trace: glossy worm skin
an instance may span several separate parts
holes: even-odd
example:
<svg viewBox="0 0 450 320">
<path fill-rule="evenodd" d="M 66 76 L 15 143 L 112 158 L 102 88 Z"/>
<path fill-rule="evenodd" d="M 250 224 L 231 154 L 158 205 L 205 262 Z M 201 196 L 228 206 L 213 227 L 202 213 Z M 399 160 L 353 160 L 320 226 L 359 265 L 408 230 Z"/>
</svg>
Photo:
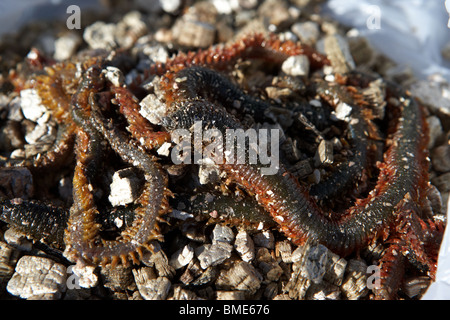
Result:
<svg viewBox="0 0 450 320">
<path fill-rule="evenodd" d="M 308 57 L 312 69 L 319 69 L 325 65 L 331 64 L 327 57 L 307 45 L 300 45 L 292 41 L 281 41 L 276 35 L 272 34 L 266 36 L 259 34 L 250 34 L 239 39 L 229 45 L 223 46 L 222 45 L 214 46 L 206 50 L 200 50 L 196 52 L 180 53 L 164 63 L 158 63 L 149 70 L 149 74 L 153 74 L 169 76 L 168 72 L 175 73 L 185 68 L 196 66 L 207 66 L 212 69 L 217 70 L 228 70 L 240 59 L 246 60 L 259 59 L 272 63 L 279 64 L 283 62 L 288 56 L 305 55 Z"/>
<path fill-rule="evenodd" d="M 226 176 L 221 187 L 239 190 L 242 201 L 234 203 L 233 197 L 213 190 L 214 200 L 200 192 L 187 208 L 194 213 L 235 213 L 225 217 L 227 223 L 277 225 L 280 230 L 298 246 L 307 242 L 322 243 L 334 252 L 348 256 L 372 241 L 382 240 L 386 250 L 379 262 L 383 269 L 382 278 L 389 290 L 375 293 L 378 297 L 390 298 L 397 290 L 407 263 L 412 263 L 419 270 L 427 270 L 433 277 L 442 229 L 421 211 L 428 186 L 426 141 L 427 131 L 423 109 L 409 94 L 391 84 L 386 85 L 387 117 L 379 120 L 389 128 L 377 146 L 384 157 L 379 165 L 370 162 L 371 128 L 375 126 L 359 93 L 374 79 L 360 74 L 335 75 L 333 83 L 325 82 L 322 67 L 330 64 L 327 58 L 308 47 L 289 41 L 281 41 L 274 36 L 249 35 L 228 44 L 188 53 L 179 53 L 165 63 L 152 66 L 145 74 L 146 80 L 154 76 L 153 95 L 168 113 L 156 127 L 140 114 L 139 100 L 134 97 L 132 87 L 112 85 L 105 77 L 106 66 L 115 64 L 101 56 L 79 63 L 57 64 L 47 68 L 36 77 L 35 88 L 59 125 L 59 136 L 54 148 L 30 165 L 40 169 L 57 167 L 59 155 L 68 156 L 73 149 L 76 159 L 73 180 L 73 203 L 70 208 L 56 208 L 42 202 L 12 199 L 2 200 L 1 220 L 18 226 L 27 233 L 62 248 L 66 257 L 73 262 L 110 264 L 138 262 L 144 248 L 151 250 L 149 241 L 162 239 L 160 224 L 163 214 L 170 212 L 168 200 L 173 182 L 166 175 L 164 165 L 169 159 L 156 154 L 156 149 L 169 140 L 174 129 L 190 129 L 195 122 L 201 120 L 204 128 L 243 129 L 245 116 L 249 116 L 257 125 L 274 120 L 265 113 L 274 106 L 296 117 L 303 113 L 307 120 L 286 129 L 285 133 L 294 139 L 315 139 L 331 126 L 330 113 L 340 101 L 352 107 L 347 123 L 338 123 L 340 132 L 345 132 L 350 146 L 344 160 L 332 170 L 326 180 L 311 186 L 310 181 L 299 181 L 282 165 L 275 175 L 262 175 L 260 165 L 228 163 L 216 165 Z M 284 100 L 274 101 L 251 95 L 234 83 L 229 76 L 240 60 L 247 62 L 261 60 L 268 65 L 271 72 L 289 57 L 305 54 L 311 65 L 310 76 L 295 79 L 305 84 L 306 89 Z M 114 238 L 105 237 L 105 229 L 115 225 L 111 221 L 117 213 L 95 195 L 96 189 L 107 190 L 100 182 L 103 168 L 116 170 L 118 166 L 133 166 L 143 175 L 143 187 L 135 202 L 118 214 L 126 221 L 124 227 L 112 231 Z M 371 172 L 369 186 L 372 191 L 344 208 L 331 213 L 325 200 L 331 201 L 342 192 L 355 185 L 366 170 Z M 322 100 L 322 107 L 318 108 L 309 103 L 310 99 Z M 305 126 L 316 129 L 313 133 L 299 130 Z M 113 154 L 114 162 L 108 163 L 105 154 Z M 81 79 L 74 79 L 77 70 L 82 74 Z M 146 92 L 142 86 L 137 92 Z"/>
<path fill-rule="evenodd" d="M 221 105 L 229 110 L 235 109 L 242 113 L 249 113 L 258 121 L 264 120 L 264 111 L 269 108 L 272 104 L 246 94 L 230 81 L 219 73 L 211 69 L 199 66 L 196 66 L 183 69 L 177 73 L 175 81 L 178 88 L 175 94 L 177 96 L 176 100 L 182 100 L 200 96 L 208 99 L 208 100 Z"/>
<path fill-rule="evenodd" d="M 276 221 L 281 225 L 281 229 L 292 239 L 294 243 L 301 244 L 307 239 L 322 243 L 332 250 L 345 255 L 365 244 L 372 237 L 393 221 L 397 207 L 405 198 L 408 193 L 414 195 L 419 173 L 416 155 L 423 152 L 419 149 L 423 139 L 422 132 L 421 115 L 422 111 L 414 100 L 405 97 L 400 108 L 401 115 L 397 125 L 397 129 L 393 137 L 393 143 L 386 153 L 384 163 L 381 169 L 377 185 L 366 200 L 359 201 L 358 205 L 347 209 L 340 221 L 331 221 L 325 218 L 316 204 L 309 199 L 307 194 L 287 173 L 282 171 L 278 174 L 273 176 L 261 176 L 256 169 L 249 166 L 237 168 L 231 166 L 225 169 L 241 184 L 251 191 L 259 195 L 259 202 L 266 207 Z"/>
<path fill-rule="evenodd" d="M 196 215 L 203 215 L 213 217 L 234 225 L 247 225 L 254 228 L 261 227 L 275 226 L 275 224 L 268 213 L 253 199 L 248 197 L 238 199 L 233 195 L 222 194 L 210 192 L 205 192 L 197 194 L 184 202 L 186 206 L 186 211 Z M 218 217 L 214 217 L 217 213 Z"/>
<path fill-rule="evenodd" d="M 63 248 L 64 231 L 67 225 L 68 215 L 68 210 L 38 201 L 17 199 L 10 200 L 2 200 L 0 203 L 2 209 L 0 213 L 0 220 L 15 225 L 18 229 L 31 235 L 36 239 L 40 239 L 47 244 L 59 248 Z"/>
<path fill-rule="evenodd" d="M 276 175 L 262 175 L 258 166 L 242 164 L 225 164 L 220 166 L 228 176 L 250 193 L 255 195 L 258 203 L 266 209 L 280 226 L 281 230 L 296 244 L 301 244 L 306 241 L 319 242 L 334 251 L 345 255 L 364 245 L 394 220 L 396 210 L 408 194 L 415 198 L 415 187 L 419 179 L 420 164 L 415 156 L 423 154 L 423 142 L 424 138 L 423 129 L 422 111 L 418 104 L 406 94 L 397 96 L 399 102 L 398 111 L 400 115 L 396 124 L 396 130 L 392 137 L 392 144 L 386 152 L 384 162 L 381 168 L 377 185 L 367 198 L 358 201 L 357 205 L 348 208 L 339 221 L 330 220 L 311 198 L 306 190 L 282 167 Z M 210 121 L 210 124 L 222 130 L 226 129 L 220 119 L 227 118 L 227 127 L 239 128 L 240 124 L 235 121 L 234 125 L 220 110 L 213 115 L 219 121 Z M 199 114 L 203 109 L 196 109 L 195 113 L 198 118 L 212 117 L 213 113 Z M 189 114 L 191 105 L 181 106 L 183 114 Z M 186 121 L 178 119 L 178 124 L 182 127 L 187 128 Z"/>
<path fill-rule="evenodd" d="M 139 111 L 140 107 L 137 100 L 131 92 L 126 87 L 112 87 L 111 90 L 114 94 L 114 102 L 119 105 L 119 112 L 124 115 L 128 123 L 128 130 L 132 135 L 134 139 L 144 144 L 145 148 L 149 151 L 162 146 L 164 142 L 170 142 L 170 135 L 166 132 L 155 132 L 147 120 L 140 115 Z"/>
<path fill-rule="evenodd" d="M 350 93 L 341 85 L 331 85 L 322 80 L 318 85 L 317 89 L 320 95 L 329 101 L 345 103 L 351 107 L 351 112 L 349 116 L 348 125 L 349 137 L 353 146 L 352 149 L 352 155 L 348 157 L 345 161 L 338 164 L 333 169 L 331 176 L 324 180 L 322 180 L 317 184 L 312 185 L 308 193 L 318 200 L 334 197 L 347 187 L 360 176 L 367 165 L 368 160 L 369 142 L 367 130 L 368 124 L 363 114 L 360 106 L 356 105 L 355 100 Z"/>
<path fill-rule="evenodd" d="M 142 248 L 147 245 L 150 240 L 159 238 L 157 219 L 161 213 L 166 194 L 165 189 L 165 180 L 159 168 L 152 158 L 139 148 L 127 137 L 104 118 L 94 96 L 94 88 L 98 91 L 102 89 L 104 84 L 101 77 L 101 70 L 96 65 L 87 71 L 78 93 L 73 98 L 73 112 L 75 118 L 84 131 L 79 132 L 79 137 L 77 147 L 77 163 L 74 176 L 74 203 L 70 211 L 70 217 L 65 239 L 66 246 L 65 256 L 71 260 L 77 260 L 81 259 L 106 263 L 110 261 L 115 264 L 120 257 L 125 264 L 128 257 L 137 262 L 136 252 L 141 255 Z M 112 149 L 116 152 L 125 160 L 145 171 L 146 188 L 138 200 L 143 205 L 135 210 L 135 220 L 132 226 L 126 229 L 118 240 L 108 240 L 98 239 L 100 228 L 95 219 L 98 214 L 92 195 L 87 188 L 96 174 L 99 158 L 92 155 L 99 154 L 96 149 L 100 148 L 98 144 L 102 137 L 108 141 Z M 98 245 L 92 246 L 94 240 Z"/>
<path fill-rule="evenodd" d="M 39 239 L 46 244 L 59 249 L 64 249 L 65 245 L 64 238 L 70 214 L 70 210 L 66 208 L 34 200 L 25 200 L 17 198 L 18 199 L 4 200 L 0 202 L 2 209 L 0 213 L 0 220 L 13 225 L 21 231 L 30 235 L 35 239 Z M 118 218 L 124 222 L 124 227 L 131 226 L 135 218 L 135 206 L 128 208 L 122 208 L 117 210 L 105 212 L 100 212 L 101 219 L 104 228 L 115 227 L 115 219 Z"/>
</svg>

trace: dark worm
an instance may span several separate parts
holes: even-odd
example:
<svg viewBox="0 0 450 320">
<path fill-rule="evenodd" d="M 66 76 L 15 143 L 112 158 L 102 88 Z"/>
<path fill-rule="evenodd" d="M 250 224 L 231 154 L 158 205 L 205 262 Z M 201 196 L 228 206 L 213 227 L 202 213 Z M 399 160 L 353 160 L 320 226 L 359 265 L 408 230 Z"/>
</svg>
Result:
<svg viewBox="0 0 450 320">
<path fill-rule="evenodd" d="M 364 245 L 370 237 L 375 235 L 394 220 L 394 214 L 398 207 L 408 194 L 415 198 L 415 188 L 420 178 L 420 164 L 418 159 L 423 152 L 422 111 L 416 102 L 407 95 L 403 93 L 397 97 L 400 103 L 397 107 L 400 115 L 396 124 L 396 130 L 391 138 L 393 142 L 385 154 L 384 164 L 381 168 L 377 185 L 367 198 L 359 201 L 356 205 L 346 210 L 340 221 L 331 221 L 311 198 L 308 193 L 285 169 L 281 168 L 277 174 L 271 175 L 262 175 L 258 166 L 243 164 L 225 164 L 219 166 L 225 171 L 229 177 L 250 193 L 255 195 L 257 200 L 271 215 L 280 226 L 281 230 L 297 244 L 301 244 L 307 240 L 324 244 L 332 250 L 343 254 L 347 254 Z M 224 131 L 221 121 L 210 121 L 210 126 Z M 201 109 L 197 109 L 196 117 L 213 117 L 211 113 L 200 115 Z M 219 119 L 228 118 L 220 111 L 214 115 Z M 236 122 L 233 129 L 239 128 L 240 124 Z M 187 109 L 184 114 L 190 114 Z M 227 127 L 233 125 L 227 122 Z"/>
<path fill-rule="evenodd" d="M 67 225 L 68 217 L 68 210 L 63 208 L 54 206 L 50 204 L 46 204 L 39 201 L 15 199 L 5 200 L 0 202 L 1 211 L 0 214 L 0 220 L 13 225 L 21 231 L 30 235 L 35 239 L 42 239 L 44 243 L 60 248 L 64 247 L 63 241 L 64 235 L 64 231 Z"/>
<path fill-rule="evenodd" d="M 96 261 L 117 263 L 119 258 L 125 263 L 128 257 L 137 262 L 135 252 L 141 254 L 141 248 L 146 246 L 150 240 L 160 238 L 157 225 L 159 215 L 165 206 L 165 179 L 155 161 L 126 136 L 105 119 L 98 105 L 92 90 L 100 91 L 103 85 L 99 68 L 95 66 L 86 72 L 85 78 L 80 87 L 78 94 L 74 95 L 73 112 L 87 136 L 83 138 L 79 133 L 79 141 L 85 141 L 84 145 L 80 144 L 77 149 L 77 164 L 74 177 L 74 204 L 71 209 L 68 232 L 66 239 L 66 256 L 73 260 L 81 258 L 90 261 Z M 126 161 L 142 170 L 146 181 L 146 185 L 138 201 L 142 206 L 135 210 L 135 220 L 132 226 L 126 229 L 119 240 L 101 240 L 101 244 L 93 246 L 91 242 L 97 238 L 100 226 L 94 221 L 98 213 L 91 194 L 87 189 L 88 180 L 95 176 L 95 171 L 89 168 L 95 166 L 95 154 L 99 154 L 98 150 L 91 150 L 95 143 L 98 135 L 107 140 L 114 151 Z"/>
<path fill-rule="evenodd" d="M 320 81 L 318 85 L 318 94 L 323 97 L 328 101 L 333 101 L 335 107 L 339 103 L 345 103 L 352 108 L 348 118 L 348 127 L 349 137 L 352 144 L 351 155 L 343 162 L 334 167 L 330 177 L 322 180 L 317 184 L 312 185 L 309 191 L 310 195 L 319 200 L 333 197 L 340 193 L 353 182 L 357 180 L 361 175 L 364 168 L 365 170 L 368 160 L 368 152 L 369 144 L 368 140 L 367 123 L 362 114 L 361 110 L 361 106 L 357 105 L 348 91 L 339 84 L 331 85 L 324 81 Z"/>
</svg>

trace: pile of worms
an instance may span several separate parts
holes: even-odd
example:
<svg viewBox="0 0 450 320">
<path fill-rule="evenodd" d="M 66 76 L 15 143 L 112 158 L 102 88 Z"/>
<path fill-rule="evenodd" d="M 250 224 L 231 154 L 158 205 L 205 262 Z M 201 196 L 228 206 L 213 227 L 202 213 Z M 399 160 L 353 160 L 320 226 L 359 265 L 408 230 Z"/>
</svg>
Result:
<svg viewBox="0 0 450 320">
<path fill-rule="evenodd" d="M 84 264 L 138 264 L 145 251 L 153 251 L 153 241 L 162 241 L 179 223 L 171 223 L 170 212 L 183 204 L 183 210 L 210 221 L 213 210 L 225 217 L 219 222 L 250 227 L 261 225 L 278 231 L 295 245 L 321 244 L 343 257 L 358 256 L 360 251 L 375 243 L 382 243 L 385 249 L 380 261 L 382 287 L 374 290 L 375 298 L 388 299 L 395 296 L 406 268 L 413 268 L 433 280 L 436 272 L 437 256 L 445 225 L 434 218 L 427 200 L 429 189 L 426 111 L 407 91 L 379 77 L 354 71 L 344 74 L 333 73 L 329 58 L 305 45 L 290 41 L 282 41 L 274 35 L 250 34 L 228 43 L 197 51 L 179 52 L 164 63 L 156 63 L 129 84 L 112 81 L 107 75 L 111 67 L 126 74 L 131 64 L 126 49 L 113 52 L 88 52 L 63 62 L 55 62 L 39 53 L 24 62 L 25 68 L 10 76 L 16 92 L 28 89 L 35 90 L 57 124 L 58 132 L 51 149 L 29 159 L 2 159 L 2 167 L 27 167 L 32 174 L 35 185 L 55 184 L 56 172 L 66 172 L 72 179 L 72 198 L 69 204 L 53 204 L 49 190 L 37 186 L 34 199 L 1 199 L 0 220 L 61 251 L 68 261 Z M 171 157 L 157 152 L 165 145 L 175 146 L 172 138 L 175 130 L 184 129 L 191 133 L 199 120 L 203 129 L 216 129 L 225 136 L 227 130 L 245 130 L 264 127 L 277 128 L 281 131 L 279 162 L 276 174 L 262 174 L 266 164 L 222 160 L 211 165 L 218 177 L 203 184 L 198 183 L 199 164 L 172 164 Z M 118 209 L 109 204 L 105 173 L 128 167 L 133 168 L 141 179 L 139 194 L 133 203 Z M 309 74 L 302 76 L 293 76 L 283 73 L 281 66 L 291 56 L 306 55 L 310 65 Z M 154 107 L 156 122 L 143 117 L 140 101 L 151 94 L 159 105 Z M 334 157 L 331 163 L 312 163 L 320 143 L 331 146 Z M 385 95 L 381 101 L 373 101 L 364 93 L 373 83 L 382 83 Z M 270 86 L 285 94 L 271 98 L 265 89 Z M 343 119 L 335 117 L 342 105 L 350 110 Z M 302 163 L 317 169 L 306 173 L 297 170 Z M 114 218 L 123 217 L 124 225 L 115 226 Z M 387 111 L 381 116 L 375 111 L 382 107 Z"/>
</svg>

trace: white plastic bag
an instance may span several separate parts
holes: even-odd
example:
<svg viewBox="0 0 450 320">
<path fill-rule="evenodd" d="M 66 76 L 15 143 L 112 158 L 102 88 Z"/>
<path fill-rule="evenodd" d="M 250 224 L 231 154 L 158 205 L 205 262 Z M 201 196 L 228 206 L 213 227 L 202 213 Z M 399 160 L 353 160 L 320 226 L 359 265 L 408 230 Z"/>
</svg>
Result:
<svg viewBox="0 0 450 320">
<path fill-rule="evenodd" d="M 445 7 L 450 8 L 450 1 L 447 0 L 445 5 L 442 0 L 329 0 L 324 7 L 324 11 L 343 24 L 356 28 L 362 36 L 366 37 L 374 47 L 400 65 L 410 66 L 418 79 L 425 79 L 430 75 L 439 73 L 450 83 L 450 62 L 445 60 L 440 53 L 445 45 L 450 43 L 450 30 L 447 26 L 449 17 Z"/>
</svg>

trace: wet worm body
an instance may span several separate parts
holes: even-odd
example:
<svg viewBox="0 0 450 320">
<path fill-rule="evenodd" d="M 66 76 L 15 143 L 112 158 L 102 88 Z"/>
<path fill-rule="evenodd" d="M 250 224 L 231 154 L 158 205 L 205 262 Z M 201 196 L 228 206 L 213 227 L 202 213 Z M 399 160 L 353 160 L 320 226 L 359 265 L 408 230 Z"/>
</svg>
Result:
<svg viewBox="0 0 450 320">
<path fill-rule="evenodd" d="M 75 63 L 61 63 L 46 67 L 28 84 L 20 84 L 21 89 L 28 85 L 36 90 L 59 126 L 58 138 L 51 150 L 26 165 L 36 169 L 57 167 L 74 153 L 76 159 L 73 171 L 73 202 L 69 208 L 60 208 L 33 200 L 1 199 L 0 219 L 37 238 L 61 248 L 69 261 L 96 264 L 139 263 L 144 249 L 152 250 L 150 243 L 163 238 L 160 226 L 164 215 L 170 211 L 168 198 L 187 195 L 172 195 L 170 188 L 178 189 L 165 170 L 169 157 L 160 155 L 159 150 L 163 145 L 172 147 L 171 134 L 177 129 L 191 130 L 197 121 L 202 121 L 203 129 L 247 129 L 246 117 L 251 118 L 250 125 L 278 125 L 273 109 L 281 110 L 294 119 L 283 127 L 284 134 L 307 147 L 303 158 L 309 158 L 311 151 L 329 130 L 333 138 L 345 131 L 349 147 L 342 153 L 340 162 L 332 168 L 327 168 L 327 178 L 315 184 L 298 179 L 288 171 L 289 165 L 281 163 L 276 174 L 262 175 L 263 165 L 229 162 L 216 163 L 214 167 L 224 174 L 221 187 L 228 190 L 228 194 L 220 193 L 216 188 L 209 193 L 199 192 L 186 207 L 193 213 L 210 214 L 216 212 L 230 223 L 276 225 L 295 244 L 320 243 L 337 253 L 347 256 L 380 238 L 387 250 L 379 261 L 383 269 L 382 278 L 389 290 L 375 293 L 377 297 L 389 298 L 399 285 L 399 278 L 409 261 L 420 270 L 428 270 L 431 279 L 436 270 L 437 250 L 443 229 L 422 211 L 428 190 L 427 129 L 423 108 L 406 92 L 392 84 L 386 83 L 386 117 L 378 120 L 388 128 L 385 136 L 378 136 L 373 119 L 360 92 L 376 79 L 361 74 L 353 73 L 333 76 L 334 81 L 327 81 L 323 69 L 331 63 L 326 57 L 310 48 L 291 41 L 281 41 L 274 36 L 248 35 L 228 45 L 219 45 L 195 52 L 179 53 L 165 63 L 155 64 L 144 73 L 142 81 L 154 79 L 151 95 L 165 110 L 160 123 L 154 124 L 140 114 L 141 103 L 133 94 L 133 87 L 144 84 L 137 80 L 130 86 L 113 84 L 105 75 L 107 67 L 115 64 L 103 54 Z M 308 58 L 312 77 L 305 76 L 291 80 L 304 84 L 306 89 L 287 98 L 268 99 L 269 94 L 250 94 L 236 84 L 230 76 L 240 62 L 263 61 L 272 74 L 287 58 L 303 54 Z M 96 190 L 104 191 L 100 181 L 104 168 L 116 170 L 125 166 L 135 167 L 142 176 L 142 188 L 132 204 L 124 208 L 112 209 L 105 199 L 95 195 Z M 359 183 L 367 169 L 372 175 L 362 199 L 352 200 L 350 205 L 331 210 L 327 204 Z M 350 110 L 347 119 L 335 123 L 330 114 L 345 103 Z M 380 164 L 371 163 L 370 154 L 373 147 L 384 156 Z M 115 218 L 126 220 L 125 226 L 115 228 Z M 240 201 L 234 201 L 233 188 L 239 190 Z M 321 107 L 309 103 L 312 99 L 321 101 Z M 104 236 L 108 228 L 114 229 L 109 237 Z M 143 85 L 137 92 L 141 93 L 146 90 Z M 112 164 L 105 155 L 112 155 Z M 339 133 L 332 132 L 334 124 Z M 371 140 L 379 139 L 377 146 Z M 74 80 L 76 74 L 83 75 Z"/>
<path fill-rule="evenodd" d="M 0 213 L 0 220 L 12 224 L 18 229 L 30 235 L 35 239 L 39 239 L 43 242 L 54 247 L 62 249 L 65 247 L 64 241 L 65 231 L 67 227 L 70 213 L 70 209 L 34 200 L 25 200 L 17 198 L 16 199 L 0 201 L 2 209 Z M 118 218 L 124 222 L 124 227 L 131 226 L 135 218 L 134 207 L 129 208 L 123 208 L 112 211 L 104 212 L 100 212 L 101 221 L 105 228 L 112 228 L 116 227 L 115 220 Z"/>
<path fill-rule="evenodd" d="M 358 200 L 357 205 L 348 208 L 338 222 L 328 219 L 308 193 L 285 169 L 281 168 L 277 174 L 270 176 L 265 176 L 260 173 L 259 167 L 245 164 L 226 164 L 221 167 L 229 177 L 247 190 L 250 194 L 255 194 L 257 200 L 271 215 L 280 226 L 281 230 L 296 244 L 303 244 L 306 240 L 322 243 L 332 250 L 343 254 L 347 254 L 361 247 L 393 221 L 395 213 L 408 194 L 413 198 L 417 197 L 415 187 L 418 183 L 420 178 L 420 167 L 416 155 L 423 155 L 424 141 L 422 111 L 417 103 L 407 95 L 402 94 L 395 97 L 399 100 L 398 111 L 400 115 L 396 124 L 396 130 L 392 137 L 392 144 L 386 152 L 384 162 L 381 167 L 377 185 L 366 199 Z M 197 108 L 190 110 L 191 104 L 178 106 L 183 116 L 177 116 L 177 127 L 189 128 L 194 115 L 199 119 L 210 119 L 209 123 L 223 131 L 226 127 L 239 128 L 240 124 L 230 119 L 223 111 L 209 112 L 204 108 Z M 357 121 L 351 128 L 355 141 L 363 140 L 358 151 L 358 158 L 363 159 L 355 166 L 359 171 L 364 165 L 366 144 L 361 121 Z M 226 126 L 221 125 L 226 122 Z"/>
<path fill-rule="evenodd" d="M 275 223 L 268 213 L 253 199 L 246 197 L 242 199 L 238 199 L 233 195 L 217 194 L 219 193 L 202 192 L 189 199 L 182 202 L 186 205 L 186 211 L 196 215 L 206 215 L 214 218 L 218 218 L 232 224 L 247 225 L 254 228 L 271 226 L 275 226 Z"/>
<path fill-rule="evenodd" d="M 11 200 L 4 200 L 0 202 L 2 209 L 0 213 L 0 220 L 14 225 L 20 230 L 29 234 L 37 239 L 41 239 L 46 243 L 62 249 L 63 245 L 64 231 L 67 226 L 68 214 L 68 210 L 38 201 L 17 199 L 13 199 Z"/>
<path fill-rule="evenodd" d="M 165 180 L 160 170 L 152 158 L 139 148 L 121 132 L 112 127 L 103 116 L 93 94 L 93 87 L 100 91 L 104 84 L 101 80 L 100 70 L 95 66 L 86 72 L 86 76 L 78 92 L 74 97 L 73 108 L 74 117 L 85 132 L 79 132 L 80 138 L 77 147 L 77 164 L 74 177 L 74 204 L 71 209 L 68 230 L 65 241 L 66 245 L 65 254 L 68 258 L 74 260 L 82 258 L 88 261 L 110 262 L 117 263 L 119 258 L 125 263 L 128 257 L 137 262 L 136 251 L 140 256 L 142 248 L 151 240 L 159 237 L 157 223 L 166 193 L 165 188 Z M 98 239 L 100 226 L 95 219 L 98 214 L 92 195 L 87 189 L 97 170 L 99 158 L 91 155 L 98 154 L 93 150 L 98 150 L 101 138 L 106 139 L 113 150 L 119 154 L 123 159 L 135 165 L 145 172 L 146 185 L 145 190 L 139 199 L 141 206 L 135 210 L 135 223 L 123 232 L 120 240 L 108 240 Z M 101 245 L 92 246 L 93 241 L 100 241 Z"/>
<path fill-rule="evenodd" d="M 250 114 L 258 121 L 264 120 L 264 113 L 271 105 L 271 104 L 246 94 L 229 80 L 214 70 L 203 67 L 196 66 L 183 69 L 177 73 L 175 81 L 178 87 L 176 92 L 177 100 L 196 97 L 200 96 L 206 98 L 216 104 L 220 104 L 230 110 L 234 108 L 240 112 Z"/>
<path fill-rule="evenodd" d="M 334 197 L 347 187 L 361 175 L 363 170 L 367 167 L 369 142 L 367 130 L 368 124 L 363 115 L 360 106 L 356 105 L 349 92 L 339 85 L 330 85 L 322 80 L 318 86 L 318 93 L 326 99 L 333 101 L 336 108 L 336 101 L 340 103 L 345 103 L 351 107 L 351 112 L 349 116 L 348 125 L 349 136 L 353 146 L 352 151 L 352 156 L 350 156 L 343 162 L 336 165 L 331 176 L 324 180 L 322 180 L 317 184 L 312 185 L 308 193 L 318 200 Z"/>
<path fill-rule="evenodd" d="M 161 131 L 155 131 L 148 121 L 140 115 L 139 110 L 140 108 L 136 98 L 134 96 L 127 88 L 121 87 L 112 87 L 111 89 L 115 96 L 115 103 L 119 105 L 119 112 L 124 115 L 128 123 L 128 129 L 135 140 L 143 142 L 147 150 L 149 151 L 162 146 L 164 142 L 170 141 L 170 136 L 167 132 Z"/>
</svg>

